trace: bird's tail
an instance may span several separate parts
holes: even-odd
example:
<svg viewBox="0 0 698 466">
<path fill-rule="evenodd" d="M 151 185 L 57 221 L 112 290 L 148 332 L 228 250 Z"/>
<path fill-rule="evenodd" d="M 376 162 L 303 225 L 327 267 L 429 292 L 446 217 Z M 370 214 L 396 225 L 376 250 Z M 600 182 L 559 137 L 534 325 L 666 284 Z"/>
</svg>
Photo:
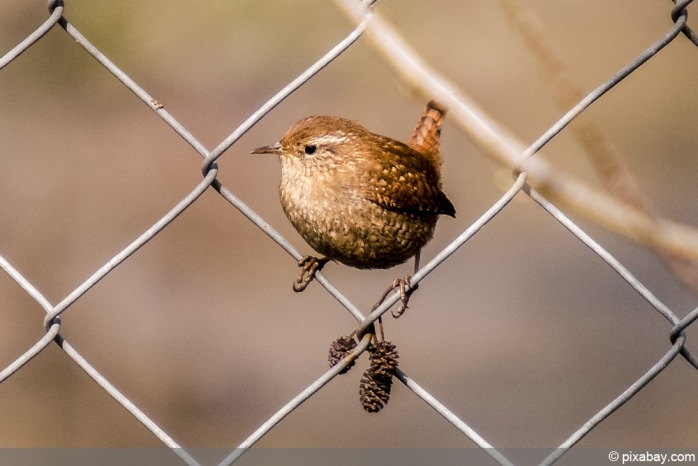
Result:
<svg viewBox="0 0 698 466">
<path fill-rule="evenodd" d="M 440 167 L 441 163 L 441 158 L 439 150 L 440 142 L 440 131 L 442 122 L 446 112 L 446 108 L 442 105 L 432 100 L 428 102 L 426 107 L 415 128 L 407 144 L 413 149 L 433 159 L 436 167 Z"/>
</svg>

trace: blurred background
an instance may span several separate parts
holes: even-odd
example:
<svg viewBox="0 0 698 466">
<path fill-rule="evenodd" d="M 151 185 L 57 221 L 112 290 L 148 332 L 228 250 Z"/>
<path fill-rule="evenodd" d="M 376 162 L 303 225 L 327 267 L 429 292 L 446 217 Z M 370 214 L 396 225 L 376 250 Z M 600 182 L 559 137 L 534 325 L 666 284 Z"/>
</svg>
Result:
<svg viewBox="0 0 698 466">
<path fill-rule="evenodd" d="M 61 334 L 115 386 L 184 447 L 235 447 L 280 407 L 327 370 L 328 344 L 357 327 L 353 317 L 316 283 L 298 295 L 290 287 L 298 272 L 296 262 L 211 189 L 180 217 L 63 313 Z M 646 372 L 669 348 L 669 323 L 600 260 L 532 202 L 521 196 L 421 284 L 401 320 L 385 319 L 386 338 L 398 346 L 401 368 L 495 447 L 555 447 Z M 0 72 L 0 252 L 55 305 L 180 201 L 201 180 L 201 157 L 58 27 Z M 354 26 L 334 3 L 323 1 L 212 1 L 198 2 L 67 0 L 64 17 L 211 150 L 258 107 L 344 37 Z M 560 117 L 540 68 L 497 1 L 380 0 L 374 8 L 392 23 L 425 60 L 525 143 L 532 142 Z M 680 37 L 588 110 L 662 216 L 696 226 L 696 174 L 698 49 Z M 276 142 L 292 123 L 312 113 L 351 117 L 373 131 L 406 141 L 424 105 L 362 39 L 260 122 L 218 160 L 219 180 L 306 254 L 312 252 L 286 220 L 278 202 L 279 162 L 273 157 L 248 154 L 253 148 Z M 0 447 L 158 447 L 160 442 L 91 380 L 54 344 L 0 386 Z M 358 400 L 358 384 L 368 359 L 365 355 L 351 372 L 332 381 L 263 438 L 261 447 L 467 447 L 473 444 L 398 382 L 390 402 L 380 414 L 365 414 Z M 588 93 L 669 30 L 672 2 L 643 0 L 567 2 L 531 0 L 531 6 L 560 50 L 573 78 Z M 679 357 L 665 371 L 578 444 L 587 447 L 695 447 L 698 430 L 698 372 Z M 457 219 L 441 218 L 434 239 L 422 253 L 424 264 L 484 212 L 502 194 L 494 179 L 501 168 L 447 120 L 442 135 L 444 189 L 457 208 Z M 581 218 L 573 217 L 680 317 L 695 309 L 698 299 L 679 284 L 652 252 Z M 43 310 L 6 275 L 0 273 L 0 367 L 6 367 L 43 335 Z M 361 271 L 330 263 L 324 274 L 366 313 L 394 277 L 411 273 L 411 263 L 386 271 Z M 45 0 L 0 0 L 0 54 L 10 50 L 48 17 Z M 545 149 L 547 159 L 561 170 L 600 187 L 581 148 L 564 132 Z M 698 351 L 689 330 L 688 348 Z"/>
</svg>

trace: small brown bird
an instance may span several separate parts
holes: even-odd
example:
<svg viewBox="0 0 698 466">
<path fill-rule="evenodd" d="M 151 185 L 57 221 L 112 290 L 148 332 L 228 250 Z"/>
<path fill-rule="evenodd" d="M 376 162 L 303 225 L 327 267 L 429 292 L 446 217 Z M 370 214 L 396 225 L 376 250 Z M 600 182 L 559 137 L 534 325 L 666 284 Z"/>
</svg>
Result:
<svg viewBox="0 0 698 466">
<path fill-rule="evenodd" d="M 255 149 L 252 154 L 275 154 L 280 157 L 282 169 L 280 188 L 281 205 L 290 222 L 309 245 L 325 257 L 317 258 L 307 256 L 298 263 L 304 270 L 294 285 L 294 290 L 302 291 L 327 261 L 334 260 L 359 269 L 390 268 L 416 256 L 415 272 L 418 268 L 419 252 L 432 237 L 439 214 L 455 217 L 455 208 L 441 189 L 439 144 L 440 128 L 445 110 L 434 102 L 429 102 L 407 145 L 371 132 L 351 120 L 329 116 L 310 116 L 293 125 L 276 144 Z M 403 299 L 402 312 L 409 296 L 409 278 L 396 280 L 391 290 L 399 286 Z"/>
</svg>

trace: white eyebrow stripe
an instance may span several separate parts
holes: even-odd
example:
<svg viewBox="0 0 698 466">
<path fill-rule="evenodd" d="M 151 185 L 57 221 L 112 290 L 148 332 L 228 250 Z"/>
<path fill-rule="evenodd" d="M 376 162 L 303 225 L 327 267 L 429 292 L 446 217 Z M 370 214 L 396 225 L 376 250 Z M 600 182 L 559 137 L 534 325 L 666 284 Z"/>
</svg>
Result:
<svg viewBox="0 0 698 466">
<path fill-rule="evenodd" d="M 319 145 L 330 144 L 337 144 L 346 142 L 348 139 L 347 135 L 341 136 L 334 134 L 327 134 L 313 139 L 312 142 Z"/>
</svg>

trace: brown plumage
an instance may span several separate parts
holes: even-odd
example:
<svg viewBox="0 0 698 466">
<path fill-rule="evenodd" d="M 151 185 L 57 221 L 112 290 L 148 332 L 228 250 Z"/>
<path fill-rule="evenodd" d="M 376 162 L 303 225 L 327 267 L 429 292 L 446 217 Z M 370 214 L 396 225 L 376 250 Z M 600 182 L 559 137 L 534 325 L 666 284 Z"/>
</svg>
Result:
<svg viewBox="0 0 698 466">
<path fill-rule="evenodd" d="M 311 116 L 293 125 L 276 145 L 257 148 L 253 153 L 270 153 L 279 155 L 282 167 L 280 190 L 281 205 L 289 220 L 304 239 L 313 249 L 327 258 L 361 269 L 388 268 L 404 262 L 415 255 L 431 239 L 439 215 L 455 216 L 455 209 L 441 189 L 440 171 L 439 136 L 443 109 L 430 101 L 407 145 L 371 132 L 351 120 L 329 116 Z"/>
<path fill-rule="evenodd" d="M 447 109 L 434 101 L 429 101 L 424 111 L 414 129 L 411 137 L 407 145 L 428 157 L 432 159 L 433 163 L 440 168 L 442 162 L 440 154 L 440 141 L 441 125 Z"/>
</svg>

